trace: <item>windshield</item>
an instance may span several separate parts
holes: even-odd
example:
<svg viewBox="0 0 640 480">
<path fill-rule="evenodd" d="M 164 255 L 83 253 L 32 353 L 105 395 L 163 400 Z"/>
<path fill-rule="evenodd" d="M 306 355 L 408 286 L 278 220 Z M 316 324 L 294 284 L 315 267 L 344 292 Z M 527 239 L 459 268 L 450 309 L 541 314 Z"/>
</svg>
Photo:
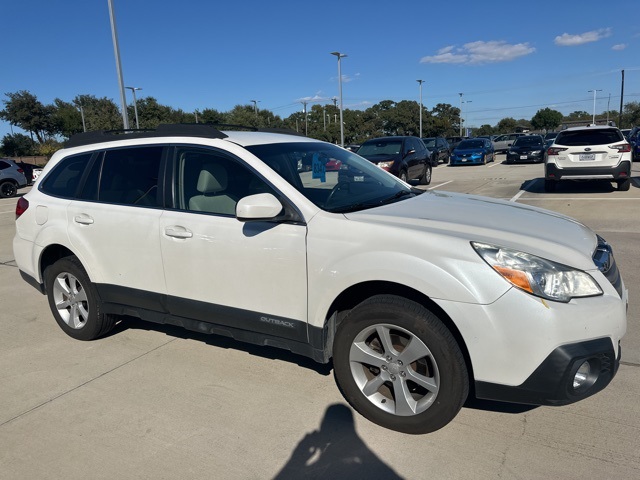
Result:
<svg viewBox="0 0 640 480">
<path fill-rule="evenodd" d="M 457 147 L 459 150 L 466 149 L 483 148 L 484 144 L 485 143 L 481 140 L 463 140 Z"/>
<path fill-rule="evenodd" d="M 411 188 L 392 175 L 386 172 L 362 157 L 332 144 L 321 142 L 302 142 L 300 143 L 278 143 L 246 147 L 248 150 L 259 158 L 318 207 L 326 211 L 338 213 L 362 210 L 413 196 L 423 191 Z"/>
<path fill-rule="evenodd" d="M 427 147 L 427 148 L 431 148 L 435 147 L 436 143 L 436 139 L 434 138 L 422 138 L 423 141 Z"/>
<path fill-rule="evenodd" d="M 375 141 L 365 142 L 358 150 L 357 154 L 361 156 L 384 155 L 397 155 L 401 152 L 402 146 L 402 142 L 397 140 L 377 140 Z"/>
<path fill-rule="evenodd" d="M 516 146 L 525 146 L 538 145 L 542 145 L 543 143 L 542 137 L 538 136 L 524 136 L 522 137 L 518 137 L 515 141 L 513 145 Z"/>
</svg>

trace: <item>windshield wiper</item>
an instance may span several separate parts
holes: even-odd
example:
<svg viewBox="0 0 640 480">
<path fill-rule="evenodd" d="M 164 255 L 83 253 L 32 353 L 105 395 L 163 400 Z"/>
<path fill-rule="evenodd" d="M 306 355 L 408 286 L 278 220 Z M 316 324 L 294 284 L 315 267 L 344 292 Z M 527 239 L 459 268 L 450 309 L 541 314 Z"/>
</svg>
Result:
<svg viewBox="0 0 640 480">
<path fill-rule="evenodd" d="M 394 202 L 396 200 L 408 195 L 415 196 L 416 194 L 412 191 L 401 190 L 401 191 L 396 192 L 393 196 L 386 198 L 379 202 L 379 205 L 381 205 Z"/>
</svg>

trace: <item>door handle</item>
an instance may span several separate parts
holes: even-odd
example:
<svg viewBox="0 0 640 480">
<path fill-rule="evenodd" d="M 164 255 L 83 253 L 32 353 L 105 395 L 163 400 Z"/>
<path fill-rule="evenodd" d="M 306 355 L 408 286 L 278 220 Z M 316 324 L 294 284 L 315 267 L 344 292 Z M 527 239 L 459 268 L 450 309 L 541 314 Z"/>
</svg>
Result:
<svg viewBox="0 0 640 480">
<path fill-rule="evenodd" d="M 185 228 L 180 226 L 169 226 L 165 228 L 165 235 L 170 237 L 182 239 L 193 238 L 193 233 Z"/>
<path fill-rule="evenodd" d="M 74 221 L 77 223 L 85 225 L 90 225 L 94 223 L 94 219 L 90 216 L 86 214 L 81 214 L 74 217 Z"/>
</svg>

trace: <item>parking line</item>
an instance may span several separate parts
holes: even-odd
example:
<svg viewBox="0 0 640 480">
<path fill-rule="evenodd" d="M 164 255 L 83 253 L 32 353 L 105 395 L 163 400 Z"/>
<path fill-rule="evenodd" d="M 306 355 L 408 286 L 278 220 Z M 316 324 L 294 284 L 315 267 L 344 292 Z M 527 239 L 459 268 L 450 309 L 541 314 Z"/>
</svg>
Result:
<svg viewBox="0 0 640 480">
<path fill-rule="evenodd" d="M 453 180 L 451 180 L 446 182 L 445 182 L 441 184 L 428 188 L 427 190 L 432 190 L 448 184 L 453 182 Z"/>
<path fill-rule="evenodd" d="M 539 180 L 538 179 L 534 179 L 529 182 L 513 197 L 508 201 L 515 202 L 519 199 L 521 195 L 525 193 L 529 187 Z"/>
<path fill-rule="evenodd" d="M 493 165 L 488 165 L 488 168 L 492 168 L 496 166 L 500 165 L 500 163 L 495 163 L 495 161 L 491 164 Z"/>
</svg>

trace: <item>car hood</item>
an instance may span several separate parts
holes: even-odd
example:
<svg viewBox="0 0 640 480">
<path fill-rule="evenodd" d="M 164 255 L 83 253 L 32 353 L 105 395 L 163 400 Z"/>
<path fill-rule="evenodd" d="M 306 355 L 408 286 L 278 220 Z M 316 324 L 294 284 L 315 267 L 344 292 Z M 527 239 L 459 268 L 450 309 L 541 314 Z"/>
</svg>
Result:
<svg viewBox="0 0 640 480">
<path fill-rule="evenodd" d="M 461 155 L 476 154 L 480 154 L 484 153 L 484 149 L 481 148 L 463 149 L 456 148 L 453 152 L 454 155 Z"/>
<path fill-rule="evenodd" d="M 519 250 L 583 270 L 594 270 L 595 266 L 592 260 L 592 255 L 597 245 L 597 237 L 593 231 L 572 218 L 550 211 L 517 203 L 485 197 L 446 192 L 428 192 L 393 204 L 346 214 L 349 219 L 393 227 L 403 227 L 416 233 L 438 237 L 426 240 L 425 249 L 431 241 L 446 242 L 448 238 L 482 242 Z"/>
<path fill-rule="evenodd" d="M 544 145 L 528 145 L 524 146 L 512 146 L 509 148 L 513 151 L 531 151 L 542 150 L 545 148 Z"/>
</svg>

